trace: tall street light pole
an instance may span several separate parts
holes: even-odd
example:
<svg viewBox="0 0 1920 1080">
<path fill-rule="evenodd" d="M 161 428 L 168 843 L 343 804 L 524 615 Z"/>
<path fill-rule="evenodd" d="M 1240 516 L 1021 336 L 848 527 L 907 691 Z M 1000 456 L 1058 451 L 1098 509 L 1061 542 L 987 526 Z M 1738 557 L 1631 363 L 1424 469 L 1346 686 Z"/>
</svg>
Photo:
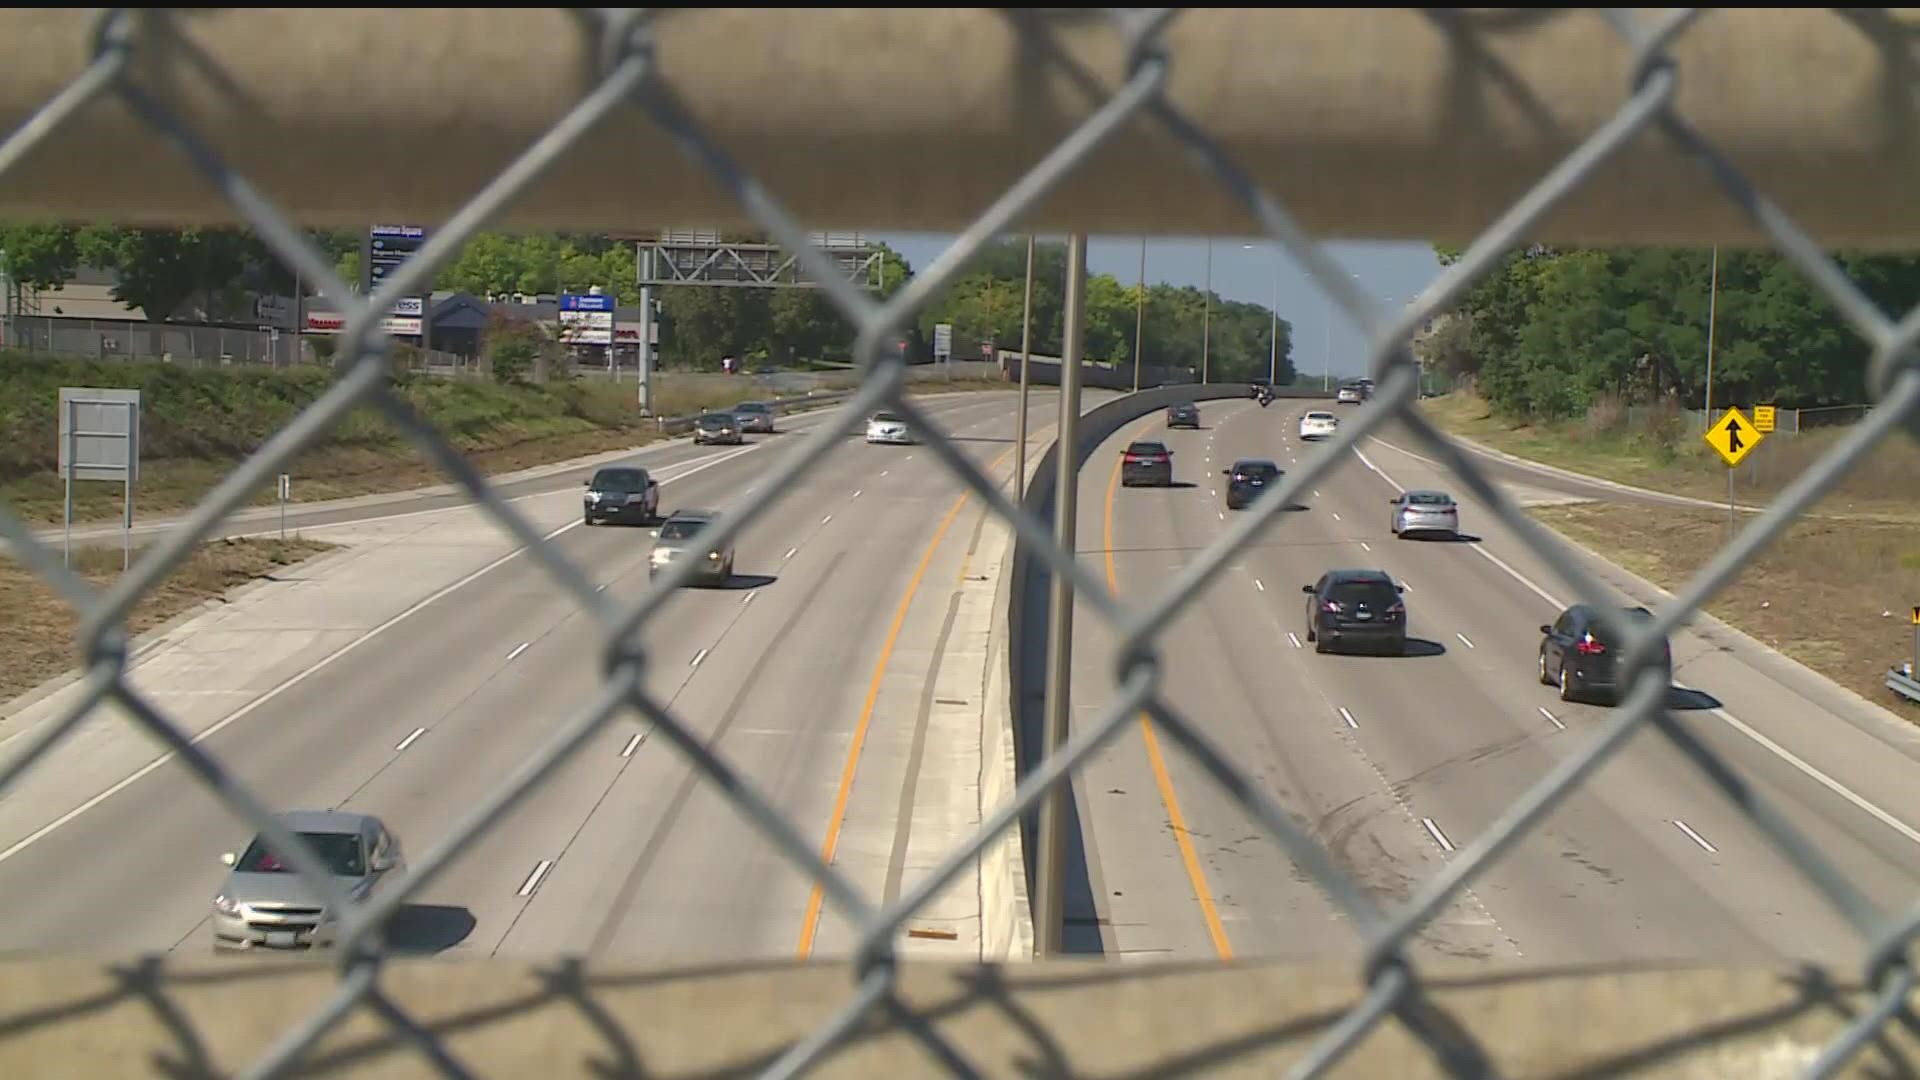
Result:
<svg viewBox="0 0 1920 1080">
<path fill-rule="evenodd" d="M 1060 395 L 1055 506 L 1056 540 L 1065 552 L 1076 552 L 1077 499 L 1079 470 L 1078 431 L 1085 306 L 1086 236 L 1074 233 L 1069 240 L 1065 308 L 1065 338 L 1060 367 Z M 1064 925 L 1064 872 L 1069 784 L 1054 784 L 1041 803 L 1036 857 L 1035 908 L 1036 953 L 1043 959 L 1062 953 Z M 1046 682 L 1046 715 L 1041 762 L 1051 762 L 1067 743 L 1071 726 L 1070 680 L 1074 598 L 1072 582 L 1058 573 L 1052 575 Z"/>
<path fill-rule="evenodd" d="M 1143 341 L 1143 321 L 1145 292 L 1144 283 L 1144 275 L 1147 247 L 1146 236 L 1141 237 L 1136 299 L 1136 335 L 1134 345 L 1134 368 L 1133 391 L 1137 393 L 1141 387 L 1141 372 Z"/>
<path fill-rule="evenodd" d="M 1035 251 L 1035 237 L 1030 233 L 1027 238 L 1021 343 L 1022 341 L 1017 414 L 1017 433 L 1013 490 L 1016 505 L 1023 500 L 1026 474 L 1026 446 L 1028 435 L 1028 418 L 1032 303 Z"/>
<path fill-rule="evenodd" d="M 1211 281 L 1212 255 L 1213 249 L 1210 237 L 1206 246 L 1206 279 L 1203 314 L 1203 345 L 1202 384 L 1206 385 L 1209 381 L 1210 339 Z"/>
</svg>

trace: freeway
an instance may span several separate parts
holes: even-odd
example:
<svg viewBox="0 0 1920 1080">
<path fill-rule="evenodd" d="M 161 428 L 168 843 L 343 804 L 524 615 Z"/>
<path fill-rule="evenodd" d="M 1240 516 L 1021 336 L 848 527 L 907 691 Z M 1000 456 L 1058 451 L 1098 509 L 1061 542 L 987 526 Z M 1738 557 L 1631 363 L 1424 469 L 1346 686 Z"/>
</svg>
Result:
<svg viewBox="0 0 1920 1080">
<path fill-rule="evenodd" d="M 1538 626 L 1553 620 L 1570 590 L 1440 468 L 1389 445 L 1369 444 L 1315 484 L 1302 511 L 1284 513 L 1185 609 L 1161 640 L 1166 699 L 1282 805 L 1379 904 L 1396 905 L 1484 832 L 1522 792 L 1583 746 L 1606 714 L 1605 706 L 1564 704 L 1537 679 Z M 1662 737 L 1643 731 L 1434 919 L 1414 954 L 1561 962 L 1674 959 L 1851 961 L 1861 940 L 1761 833 Z M 1068 944 L 1073 950 L 1143 957 L 1259 956 L 1295 959 L 1353 954 L 1357 929 L 1237 806 L 1170 742 L 1136 726 L 1093 761 L 1074 792 L 1082 843 L 1068 870 Z M 1910 747 L 1876 740 L 1686 630 L 1675 635 L 1675 713 L 1885 911 L 1906 904 L 1920 884 L 1920 831 L 1895 815 L 1920 775 Z M 1168 431 L 1158 414 L 1130 424 L 1096 451 L 1082 473 L 1081 554 L 1129 603 L 1145 602 L 1229 527 L 1221 471 L 1238 457 L 1269 458 L 1291 469 L 1322 449 L 1296 439 L 1300 402 L 1261 409 L 1246 401 L 1203 405 L 1202 431 Z M 1334 567 L 1382 568 L 1406 584 L 1412 641 L 1404 658 L 1319 655 L 1305 641 L 1303 587 Z M 1395 540 L 1388 530 L 1389 500 L 1400 487 L 1441 487 L 1462 501 L 1462 541 Z M 1080 614 L 1075 637 L 1075 724 L 1090 724 L 1110 703 L 1116 643 L 1094 615 Z M 1174 451 L 1175 489 L 1118 487 L 1120 449 L 1135 437 L 1161 439 Z"/>
<path fill-rule="evenodd" d="M 921 767 L 893 749 L 926 717 L 921 687 L 944 650 L 943 618 L 979 535 L 980 508 L 923 446 L 867 446 L 855 432 L 739 539 L 735 578 L 727 587 L 681 591 L 646 632 L 647 688 L 792 820 L 812 846 L 839 835 L 839 859 L 871 896 L 898 880 L 905 846 L 894 813 Z M 402 916 L 393 943 L 405 950 L 550 954 L 562 950 L 649 959 L 771 957 L 847 947 L 835 913 L 813 914 L 809 884 L 658 735 L 630 715 L 605 728 L 445 870 Z M 391 626 L 375 647 L 355 650 L 291 686 L 202 743 L 234 773 L 284 807 L 340 807 L 377 813 L 395 829 L 414 864 L 597 694 L 604 642 L 600 631 L 526 558 L 508 560 Z M 209 901 L 225 872 L 215 856 L 243 845 L 250 831 L 172 760 L 46 830 L 14 808 L 0 841 L 0 894 L 9 897 L 0 950 L 118 951 L 210 948 Z M 664 480 L 662 507 L 722 507 L 762 482 L 776 454 L 731 448 L 674 449 L 645 459 Z M 937 399 L 927 404 L 964 450 L 1004 481 L 1011 473 L 1014 395 L 999 393 Z M 636 528 L 571 528 L 551 541 L 609 593 L 634 595 L 647 587 L 647 533 Z M 553 481 L 565 490 L 522 505 L 550 526 L 579 518 L 577 474 Z M 1031 455 L 1051 439 L 1053 394 L 1034 392 Z M 55 792 L 67 762 L 57 755 L 30 774 L 31 789 Z M 938 749 L 925 755 L 928 786 L 944 796 Z M 820 417 L 752 441 L 777 444 Z M 65 807 L 49 802 L 40 817 L 52 823 Z"/>
</svg>

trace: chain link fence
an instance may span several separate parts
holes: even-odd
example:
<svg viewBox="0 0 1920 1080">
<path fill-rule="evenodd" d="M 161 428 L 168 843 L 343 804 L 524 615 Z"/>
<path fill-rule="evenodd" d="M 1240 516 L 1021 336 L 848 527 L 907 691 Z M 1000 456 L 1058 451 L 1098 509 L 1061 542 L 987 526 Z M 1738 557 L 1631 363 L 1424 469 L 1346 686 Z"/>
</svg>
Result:
<svg viewBox="0 0 1920 1080">
<path fill-rule="evenodd" d="M 113 585 L 98 592 L 72 576 L 17 516 L 0 507 L 0 534 L 79 611 L 86 700 L 0 773 L 2 793 L 94 708 L 116 702 L 293 863 L 328 905 L 353 912 L 341 931 L 337 986 L 327 1002 L 244 1071 L 249 1078 L 290 1075 L 317 1041 L 355 1010 L 372 1010 L 444 1076 L 474 1073 L 383 990 L 387 920 L 596 732 L 625 718 L 650 723 L 860 929 L 852 992 L 833 1020 L 765 1065 L 764 1076 L 791 1077 L 819 1064 L 879 1015 L 906 1010 L 893 944 L 908 918 L 1141 712 L 1205 770 L 1367 934 L 1363 997 L 1292 1066 L 1295 1076 L 1326 1074 L 1378 1027 L 1396 1022 L 1454 1070 L 1459 1032 L 1441 1030 L 1418 1006 L 1426 987 L 1405 951 L 1416 931 L 1637 733 L 1649 728 L 1675 743 L 1848 919 L 1866 944 L 1860 959 L 1878 1001 L 1806 1067 L 1810 1076 L 1833 1074 L 1890 1023 L 1915 1024 L 1905 1000 L 1916 979 L 1905 950 L 1920 913 L 1879 911 L 1802 833 L 1674 720 L 1651 642 L 1674 630 L 1875 446 L 1920 416 L 1920 373 L 1909 351 L 1920 331 L 1920 311 L 1897 319 L 1876 309 L 1821 253 L 1821 247 L 1682 114 L 1680 49 L 1699 11 L 1582 11 L 1583 28 L 1554 40 L 1592 43 L 1603 26 L 1627 55 L 1612 113 L 1506 208 L 1414 304 L 1386 311 L 1363 293 L 1277 197 L 1169 92 L 1183 78 L 1182 14 L 1160 9 L 1006 12 L 974 27 L 967 46 L 1018 43 L 1022 72 L 1075 85 L 1088 99 L 1079 119 L 967 225 L 945 254 L 885 303 L 848 284 L 805 240 L 810 229 L 777 195 L 782 178 L 745 166 L 678 93 L 668 28 L 695 12 L 585 9 L 572 13 L 593 72 L 572 104 L 462 205 L 375 295 L 351 303 L 340 349 L 354 359 L 327 393 L 253 455 Z M 682 561 L 631 603 L 595 586 L 388 387 L 379 317 L 396 297 L 416 294 L 476 230 L 495 221 L 570 155 L 588 153 L 613 122 L 656 125 L 705 180 L 708 193 L 669 204 L 674 214 L 699 213 L 716 192 L 792 251 L 859 332 L 862 381 L 838 412 L 846 421 L 884 406 L 924 432 L 926 448 L 1013 530 L 1030 557 L 1073 584 L 1082 614 L 1108 623 L 1124 643 L 1112 703 L 1050 759 L 1036 763 L 969 841 L 891 903 L 878 904 L 822 859 L 810 837 L 642 685 L 650 657 L 643 634 L 692 570 Z M 1241 551 L 1281 525 L 1284 508 L 1331 474 L 1340 458 L 1392 421 L 1403 425 L 1585 600 L 1608 595 L 1578 559 L 1414 410 L 1420 375 L 1406 345 L 1417 326 L 1452 304 L 1504 253 L 1525 242 L 1587 182 L 1652 139 L 1716 184 L 1744 223 L 1717 212 L 1695 228 L 1765 236 L 1810 278 L 1872 347 L 1873 410 L 1718 554 L 1651 624 L 1610 627 L 1629 643 L 1624 663 L 1631 691 L 1592 736 L 1398 908 L 1383 908 L 1162 694 L 1158 636 Z M 350 410 L 369 405 L 410 436 L 604 631 L 603 682 L 592 704 L 558 725 L 550 743 L 418 858 L 404 888 L 355 907 L 312 850 L 278 823 L 269 794 L 250 789 L 152 706 L 126 681 L 128 611 L 249 495 Z M 1081 174 L 1122 138 L 1151 140 L 1214 182 L 1183 214 L 1226 193 L 1236 220 L 1256 220 L 1371 336 L 1374 400 L 1144 603 L 1122 603 L 938 429 L 883 346 L 987 243 L 1087 185 Z M 205 186 L 291 266 L 328 296 L 354 295 L 298 227 L 338 213 L 316 196 L 297 221 L 209 132 L 182 118 L 178 95 L 233 94 L 231 123 L 252 124 L 238 91 L 215 79 L 190 92 L 153 88 L 176 65 L 216 63 L 183 44 L 186 13 L 114 10 L 99 13 L 95 51 L 83 70 L 0 145 L 0 191 L 31 178 L 36 196 L 0 196 L 0 206 L 96 212 L 106 203 L 95 186 L 64 203 L 44 184 L 63 131 L 113 102 L 147 137 L 123 159 L 188 160 Z M 737 539 L 837 445 L 841 424 L 825 424 L 794 441 L 757 489 L 717 525 L 716 545 Z M 1437 9 L 1408 17 L 1462 50 L 1479 34 L 1562 17 L 1549 11 L 1489 15 Z M 1616 240 L 1644 239 L 1645 227 L 1619 205 L 1566 226 Z M 1121 73 L 1112 86 L 1054 36 L 1099 37 Z M 1118 198 L 1074 221 L 1156 227 L 1139 200 Z M 1822 218 L 1824 238 L 1852 236 L 1842 208 Z M 1886 21 L 1852 12 L 1830 15 L 1874 36 Z M 1423 217 L 1439 231 L 1459 225 L 1459 213 L 1428 206 Z M 950 187 L 930 196 L 949 209 L 925 222 L 939 227 L 962 200 Z M 155 202 L 196 214 L 160 177 Z M 1658 198 L 1645 201 L 1649 218 L 1678 214 Z M 1232 18 L 1209 14 L 1211 33 L 1233 33 Z M 1362 33 L 1336 52 L 1343 58 L 1372 40 Z M 421 189 L 401 191 L 417 207 L 434 202 Z M 737 34 L 746 15 L 714 16 Z M 1131 177 L 1110 171 L 1100 183 L 1125 187 Z M 826 26 L 846 31 L 851 16 L 834 13 Z M 928 1060 L 965 1070 L 937 1048 Z M 887 103 L 864 102 L 878 124 Z M 449 47 L 484 49 L 457 34 Z M 1746 28 L 1778 45 L 1776 30 Z"/>
</svg>

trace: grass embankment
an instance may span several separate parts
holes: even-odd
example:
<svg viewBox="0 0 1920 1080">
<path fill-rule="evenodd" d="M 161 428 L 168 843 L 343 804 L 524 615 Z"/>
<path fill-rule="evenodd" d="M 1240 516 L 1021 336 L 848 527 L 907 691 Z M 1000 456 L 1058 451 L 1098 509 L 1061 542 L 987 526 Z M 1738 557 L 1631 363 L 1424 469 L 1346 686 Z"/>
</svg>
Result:
<svg viewBox="0 0 1920 1080">
<path fill-rule="evenodd" d="M 135 492 L 137 516 L 176 514 L 190 507 L 243 460 L 327 390 L 331 373 L 314 367 L 281 372 L 254 368 L 195 370 L 158 363 L 54 360 L 0 353 L 0 500 L 31 523 L 56 526 L 61 519 L 63 487 L 57 476 L 58 389 L 62 386 L 125 387 L 142 389 L 142 476 Z M 505 386 L 481 379 L 418 377 L 399 379 L 394 390 L 485 474 L 496 474 L 644 444 L 662 438 L 656 423 L 636 413 L 634 384 L 585 379 L 534 386 Z M 447 480 L 414 446 L 371 409 L 361 408 L 346 416 L 281 470 L 291 474 L 294 500 L 304 502 L 419 488 Z M 665 375 L 656 382 L 656 413 L 682 415 L 772 396 L 766 387 L 746 378 Z M 76 485 L 76 522 L 118 521 L 120 488 L 107 482 Z M 1003 383 L 957 380 L 914 387 L 916 394 L 1004 387 Z M 254 506 L 272 503 L 276 487 L 271 479 L 249 497 Z"/>
<path fill-rule="evenodd" d="M 1581 419 L 1549 422 L 1500 416 L 1482 399 L 1464 392 L 1420 401 L 1419 409 L 1444 430 L 1526 459 L 1648 489 L 1724 503 L 1727 497 L 1727 466 L 1676 411 L 1657 411 L 1629 420 L 1628 411 L 1611 402 L 1601 403 Z M 1920 443 L 1898 437 L 1886 441 L 1813 507 L 1815 513 L 1920 520 Z M 1764 505 L 1829 451 L 1848 429 L 1836 427 L 1767 435 L 1735 472 L 1735 501 L 1748 506 Z"/>
<path fill-rule="evenodd" d="M 8 616 L 0 621 L 0 654 L 7 658 L 0 666 L 0 704 L 76 667 L 76 613 L 50 585 L 11 559 L 0 557 L 0 607 Z M 162 624 L 201 603 L 219 597 L 234 588 L 333 549 L 332 545 L 304 539 L 221 540 L 203 546 L 133 608 L 127 626 L 136 635 Z M 75 547 L 72 569 L 97 586 L 106 586 L 120 575 L 122 554 L 118 547 Z"/>
<path fill-rule="evenodd" d="M 1882 445 L 1808 516 L 1797 522 L 1707 605 L 1710 613 L 1865 697 L 1920 721 L 1920 709 L 1884 688 L 1885 669 L 1912 655 L 1912 630 L 1907 613 L 1920 596 L 1920 447 L 1898 436 Z M 1518 423 L 1493 416 L 1485 403 L 1464 394 L 1421 403 L 1439 427 L 1517 456 L 1659 491 L 1725 500 L 1725 465 L 1690 432 L 1677 439 L 1658 422 L 1633 426 L 1600 413 L 1560 424 Z M 1664 589 L 1678 591 L 1727 543 L 1728 525 L 1725 512 L 1592 503 L 1532 509 L 1535 518 Z M 1774 434 L 1741 466 L 1743 475 L 1770 449 L 1777 452 L 1754 477 L 1739 476 L 1737 490 L 1742 503 L 1765 504 L 1843 435 L 1839 429 L 1795 435 Z"/>
</svg>

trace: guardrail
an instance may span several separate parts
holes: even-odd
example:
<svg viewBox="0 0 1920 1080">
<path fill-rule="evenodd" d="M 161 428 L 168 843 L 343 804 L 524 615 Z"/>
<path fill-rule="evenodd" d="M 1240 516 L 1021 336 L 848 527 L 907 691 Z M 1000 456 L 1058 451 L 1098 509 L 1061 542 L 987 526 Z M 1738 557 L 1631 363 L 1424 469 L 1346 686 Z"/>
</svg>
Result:
<svg viewBox="0 0 1920 1080">
<path fill-rule="evenodd" d="M 1889 689 L 1915 703 L 1920 703 L 1920 681 L 1898 668 L 1893 668 L 1888 671 L 1885 684 Z"/>
</svg>

